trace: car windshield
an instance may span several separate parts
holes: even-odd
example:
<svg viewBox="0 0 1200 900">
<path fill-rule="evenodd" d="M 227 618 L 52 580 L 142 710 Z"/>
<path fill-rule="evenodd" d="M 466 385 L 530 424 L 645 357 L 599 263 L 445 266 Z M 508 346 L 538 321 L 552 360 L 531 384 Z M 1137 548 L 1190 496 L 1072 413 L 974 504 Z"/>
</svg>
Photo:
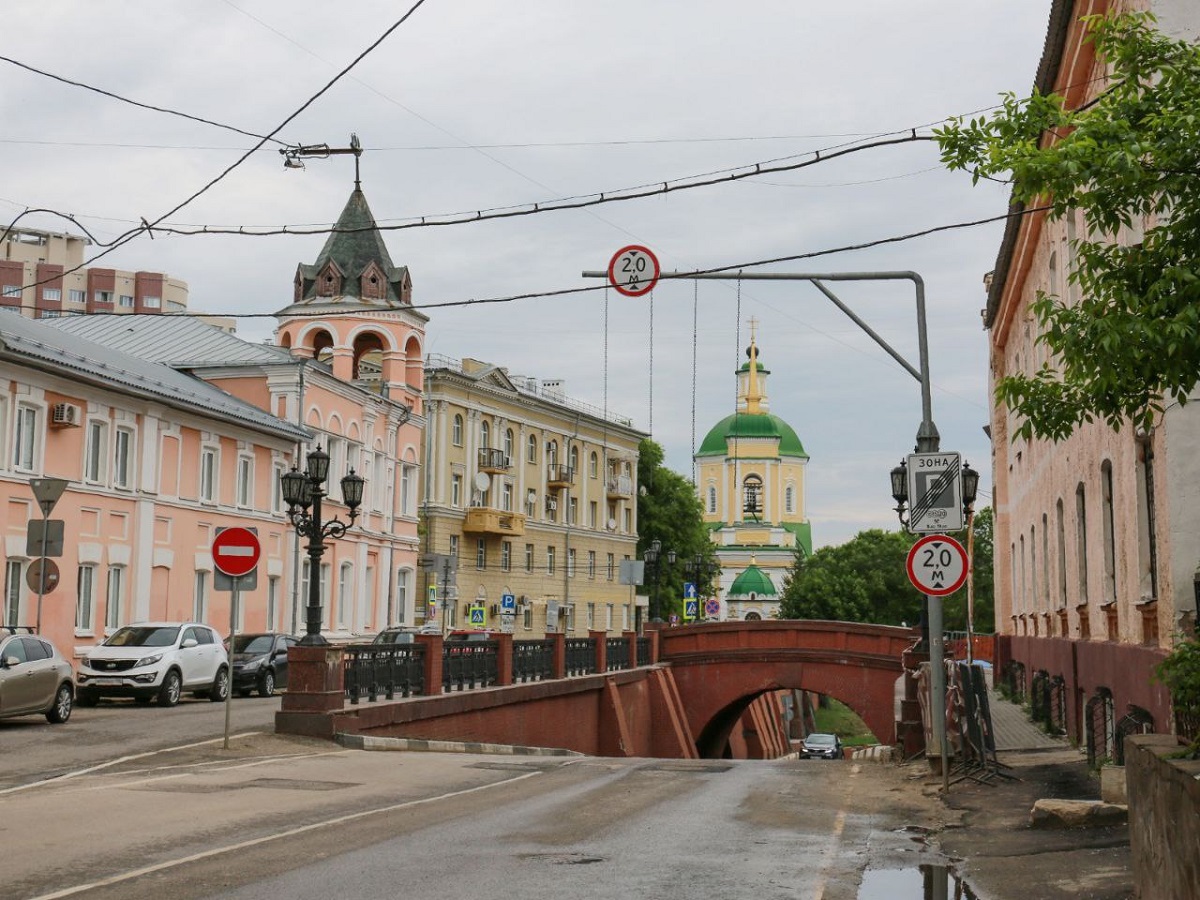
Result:
<svg viewBox="0 0 1200 900">
<path fill-rule="evenodd" d="M 273 635 L 266 634 L 264 635 L 238 635 L 234 637 L 232 653 L 260 654 L 269 653 L 275 640 Z"/>
<path fill-rule="evenodd" d="M 806 739 L 806 743 L 815 746 L 834 746 L 836 739 L 834 735 L 826 734 L 812 734 Z"/>
<path fill-rule="evenodd" d="M 131 626 L 122 628 L 104 641 L 104 646 L 119 646 L 162 647 L 174 645 L 179 632 L 179 626 Z"/>
</svg>

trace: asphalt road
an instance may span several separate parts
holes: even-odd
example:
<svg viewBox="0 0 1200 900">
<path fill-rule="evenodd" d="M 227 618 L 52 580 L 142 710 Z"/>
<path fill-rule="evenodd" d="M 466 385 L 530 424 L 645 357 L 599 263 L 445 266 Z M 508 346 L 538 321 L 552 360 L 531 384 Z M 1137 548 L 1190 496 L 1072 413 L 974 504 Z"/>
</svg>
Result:
<svg viewBox="0 0 1200 900">
<path fill-rule="evenodd" d="M 224 705 L 186 695 L 175 708 L 161 708 L 155 704 L 143 705 L 130 700 L 104 700 L 94 708 L 75 707 L 67 724 L 51 725 L 40 715 L 0 720 L 0 797 L 5 789 L 103 764 L 119 758 L 214 739 L 223 742 L 225 725 Z M 231 732 L 274 731 L 274 714 L 280 706 L 279 697 L 263 699 L 255 695 L 248 698 L 233 697 L 231 713 Z"/>
<path fill-rule="evenodd" d="M 398 895 L 472 898 L 502 894 L 526 898 L 722 898 L 855 900 L 865 868 L 911 875 L 924 855 L 919 840 L 929 805 L 898 768 L 870 764 L 790 760 L 741 762 L 498 756 L 353 751 L 322 742 L 263 735 L 237 739 L 227 752 L 217 742 L 140 758 L 0 794 L 0 845 L 5 849 L 0 898 L 200 898 L 392 898 Z M 888 900 L 922 897 L 918 874 L 917 892 L 888 890 Z"/>
</svg>

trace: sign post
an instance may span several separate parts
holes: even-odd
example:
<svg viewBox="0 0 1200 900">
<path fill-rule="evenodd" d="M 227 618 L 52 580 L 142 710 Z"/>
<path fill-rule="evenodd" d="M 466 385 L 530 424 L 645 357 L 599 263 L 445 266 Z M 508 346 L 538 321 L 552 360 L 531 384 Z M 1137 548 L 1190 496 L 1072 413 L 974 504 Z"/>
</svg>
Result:
<svg viewBox="0 0 1200 900">
<path fill-rule="evenodd" d="M 700 605 L 695 582 L 685 582 L 683 594 L 683 619 L 685 623 L 696 621 L 699 617 L 699 609 Z"/>
<path fill-rule="evenodd" d="M 253 580 L 254 584 L 246 585 L 250 590 L 257 587 L 257 567 L 261 553 L 261 547 L 255 529 L 242 527 L 217 528 L 211 547 L 214 566 L 218 572 L 231 578 L 231 591 L 229 637 L 229 652 L 225 709 L 224 749 L 229 749 L 231 722 L 231 703 L 233 692 L 232 656 L 234 651 L 238 611 L 240 606 L 240 593 L 243 580 Z M 222 589 L 219 579 L 214 578 L 214 588 Z"/>
<path fill-rule="evenodd" d="M 44 594 L 54 586 L 47 588 L 50 572 L 47 563 L 47 556 L 62 556 L 62 535 L 63 523 L 56 519 L 58 541 L 55 549 L 50 540 L 51 532 L 50 521 L 48 517 L 69 483 L 65 478 L 39 478 L 30 480 L 30 487 L 42 511 L 40 564 L 38 570 L 38 594 L 36 612 L 36 631 L 41 634 L 41 616 Z M 57 584 L 57 570 L 53 585 Z"/>
</svg>

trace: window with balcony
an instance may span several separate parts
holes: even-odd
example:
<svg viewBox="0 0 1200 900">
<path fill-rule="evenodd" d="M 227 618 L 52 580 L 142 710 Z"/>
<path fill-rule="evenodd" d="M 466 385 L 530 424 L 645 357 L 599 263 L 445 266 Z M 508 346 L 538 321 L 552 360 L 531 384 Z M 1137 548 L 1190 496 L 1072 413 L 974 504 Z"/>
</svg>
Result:
<svg viewBox="0 0 1200 900">
<path fill-rule="evenodd" d="M 480 447 L 485 449 L 490 447 L 490 427 L 488 422 L 485 420 L 480 423 Z"/>
<path fill-rule="evenodd" d="M 505 431 L 503 443 L 503 451 L 507 460 L 512 460 L 514 453 L 514 433 L 513 429 L 509 428 Z"/>
</svg>

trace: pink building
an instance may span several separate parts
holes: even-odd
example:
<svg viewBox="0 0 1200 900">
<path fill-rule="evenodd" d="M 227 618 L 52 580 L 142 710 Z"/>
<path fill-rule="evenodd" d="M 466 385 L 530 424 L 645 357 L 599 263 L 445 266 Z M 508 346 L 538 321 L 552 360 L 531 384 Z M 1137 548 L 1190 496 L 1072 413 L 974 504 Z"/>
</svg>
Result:
<svg viewBox="0 0 1200 900">
<path fill-rule="evenodd" d="M 1016 424 L 1006 408 L 996 405 L 990 413 L 996 510 L 995 555 L 996 624 L 1001 635 L 999 656 L 1049 719 L 1087 747 L 1095 758 L 1119 758 L 1121 734 L 1137 730 L 1172 731 L 1173 721 L 1167 689 L 1152 680 L 1153 668 L 1180 635 L 1195 627 L 1194 579 L 1200 578 L 1200 460 L 1200 404 L 1172 405 L 1148 433 L 1128 426 L 1116 433 L 1102 423 L 1087 424 L 1063 442 L 1012 440 Z M 1048 351 L 1037 341 L 1039 325 L 1029 309 L 1040 290 L 1077 304 L 1080 288 L 1069 281 L 1076 237 L 1087 233 L 1080 216 L 1051 223 L 1038 213 L 1010 219 L 988 288 L 985 324 L 989 331 L 992 378 L 1040 369 Z M 1065 95 L 1069 108 L 1083 105 L 1104 88 L 1104 67 L 1083 39 L 1080 16 L 1104 12 L 1118 3 L 1054 1 L 1036 88 Z M 1199 33 L 1200 13 L 1191 3 L 1161 2 L 1131 4 L 1155 9 L 1162 29 L 1176 36 Z M 1152 222 L 1139 222 L 1116 237 L 1121 243 L 1136 243 Z"/>
<path fill-rule="evenodd" d="M 302 632 L 309 573 L 303 545 L 285 516 L 278 477 L 309 449 L 322 445 L 332 456 L 327 516 L 346 517 L 336 482 L 352 467 L 368 480 L 358 521 L 343 540 L 330 541 L 321 565 L 325 631 L 348 636 L 415 619 L 418 469 L 424 419 L 419 415 L 425 316 L 412 309 L 407 269 L 393 267 L 360 191 L 353 192 L 341 224 L 368 230 L 331 235 L 314 267 L 300 266 L 295 303 L 278 313 L 281 346 L 252 344 L 189 316 L 72 316 L 47 322 L 0 314 L 0 497 L 5 505 L 3 620 L 33 625 L 38 617 L 38 593 L 27 586 L 26 524 L 41 517 L 28 480 L 44 475 L 71 482 L 51 517 L 64 520 L 65 548 L 57 562 L 62 582 L 41 600 L 41 630 L 68 654 L 79 655 L 121 624 L 144 619 L 199 619 L 227 631 L 231 595 L 214 590 L 211 544 L 217 526 L 256 527 L 263 550 L 256 591 L 244 592 L 239 629 Z M 338 273 L 341 281 L 317 281 L 310 273 Z"/>
</svg>

